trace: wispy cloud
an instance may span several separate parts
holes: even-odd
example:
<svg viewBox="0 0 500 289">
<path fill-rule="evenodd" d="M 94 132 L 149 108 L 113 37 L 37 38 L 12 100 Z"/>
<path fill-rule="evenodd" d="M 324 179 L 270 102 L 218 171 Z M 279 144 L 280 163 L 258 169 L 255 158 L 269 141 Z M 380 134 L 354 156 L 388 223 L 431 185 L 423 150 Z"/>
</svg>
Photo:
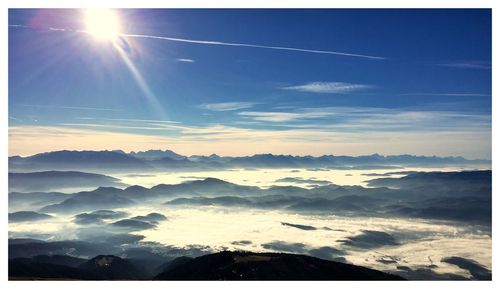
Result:
<svg viewBox="0 0 500 289">
<path fill-rule="evenodd" d="M 256 105 L 258 103 L 252 102 L 223 102 L 219 103 L 209 103 L 198 105 L 198 108 L 210 110 L 215 111 L 230 111 L 244 109 L 250 108 Z"/>
<path fill-rule="evenodd" d="M 473 93 L 404 93 L 399 95 L 416 96 L 420 95 L 423 96 L 462 96 L 466 97 L 475 96 L 481 97 L 482 96 L 491 96 L 491 94 Z"/>
<path fill-rule="evenodd" d="M 250 117 L 255 120 L 259 121 L 280 122 L 287 122 L 296 120 L 301 118 L 301 115 L 296 113 L 284 112 L 264 112 L 244 111 L 246 112 L 241 112 L 237 114 L 242 116 L 249 117 Z"/>
<path fill-rule="evenodd" d="M 195 60 L 188 58 L 177 58 L 176 61 L 179 62 L 193 63 L 197 62 Z"/>
<path fill-rule="evenodd" d="M 16 104 L 16 106 L 27 107 L 40 108 L 59 109 L 63 109 L 82 110 L 89 110 L 108 111 L 119 111 L 122 109 L 108 108 L 91 107 L 73 106 L 66 106 L 48 105 L 28 104 Z"/>
<path fill-rule="evenodd" d="M 170 124 L 176 124 L 180 123 L 178 121 L 166 120 L 143 119 L 125 118 L 104 118 L 98 117 L 100 118 L 90 117 L 80 117 L 77 119 L 84 120 L 91 120 L 102 121 L 123 122 L 144 122 L 149 123 Z"/>
<path fill-rule="evenodd" d="M 149 130 L 164 131 L 168 129 L 167 127 L 163 126 L 154 126 L 154 124 L 151 124 L 151 126 L 135 126 L 116 124 L 105 124 L 83 123 L 62 123 L 61 126 L 74 127 L 92 128 L 101 129 L 109 129 L 124 130 L 128 131 L 133 130 Z M 172 131 L 175 128 L 171 128 Z"/>
<path fill-rule="evenodd" d="M 373 86 L 361 84 L 348 83 L 344 82 L 310 82 L 302 85 L 282 87 L 282 89 L 300 91 L 304 92 L 323 93 L 329 93 L 333 94 L 346 93 L 372 88 Z"/>
<path fill-rule="evenodd" d="M 40 152 L 67 149 L 86 150 L 122 149 L 126 151 L 169 148 L 186 155 L 195 154 L 249 155 L 257 153 L 293 154 L 303 155 L 342 154 L 351 155 L 370 154 L 376 152 L 384 154 L 400 154 L 407 153 L 429 155 L 460 155 L 470 157 L 491 158 L 491 131 L 487 129 L 478 129 L 474 127 L 463 127 L 459 130 L 430 130 L 423 128 L 418 131 L 407 130 L 385 131 L 367 123 L 362 130 L 342 129 L 342 125 L 318 126 L 314 128 L 265 129 L 242 128 L 217 124 L 202 126 L 179 126 L 177 135 L 166 135 L 160 131 L 156 134 L 144 133 L 118 132 L 112 129 L 105 130 L 92 127 L 85 128 L 46 126 L 9 126 L 9 155 L 28 155 Z M 385 122 L 388 126 L 402 118 L 395 118 Z"/>
<path fill-rule="evenodd" d="M 301 120 L 308 119 L 314 119 L 327 117 L 336 114 L 335 112 L 324 110 L 310 110 L 302 109 L 295 112 L 266 112 L 246 111 L 240 112 L 237 114 L 245 117 L 249 117 L 257 121 L 280 122 L 285 122 Z"/>
<path fill-rule="evenodd" d="M 46 151 L 65 149 L 91 149 L 95 150 L 110 149 L 136 150 L 169 148 L 184 154 L 201 154 L 248 155 L 258 153 L 297 154 L 341 154 L 354 155 L 374 153 L 391 154 L 408 153 L 430 155 L 461 155 L 470 157 L 491 158 L 491 115 L 448 111 L 433 111 L 362 107 L 315 107 L 311 108 L 297 108 L 289 112 L 269 111 L 241 111 L 236 114 L 251 122 L 239 123 L 236 119 L 231 125 L 214 123 L 191 125 L 165 120 L 104 118 L 77 118 L 78 122 L 72 122 L 51 126 L 23 125 L 10 125 L 9 130 L 9 155 L 26 155 Z"/>
<path fill-rule="evenodd" d="M 491 69 L 491 64 L 488 62 L 476 61 L 472 61 L 474 62 L 460 62 L 450 63 L 446 63 L 436 64 L 439 66 L 455 68 L 468 69 L 475 69 L 486 70 Z"/>
<path fill-rule="evenodd" d="M 250 119 L 255 122 L 266 123 L 283 127 L 306 129 L 327 129 L 357 133 L 368 131 L 453 131 L 469 129 L 473 130 L 477 129 L 486 131 L 491 129 L 491 115 L 476 114 L 448 111 L 438 111 L 410 110 L 368 107 L 318 107 L 316 108 L 299 108 L 289 112 L 261 111 L 244 111 L 237 113 L 246 119 Z"/>
</svg>

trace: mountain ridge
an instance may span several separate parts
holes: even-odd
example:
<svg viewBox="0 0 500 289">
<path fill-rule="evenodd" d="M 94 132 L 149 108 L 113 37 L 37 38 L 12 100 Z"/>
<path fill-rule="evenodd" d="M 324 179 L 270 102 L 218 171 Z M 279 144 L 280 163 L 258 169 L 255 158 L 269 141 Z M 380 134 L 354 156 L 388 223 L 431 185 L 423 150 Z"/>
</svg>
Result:
<svg viewBox="0 0 500 289">
<path fill-rule="evenodd" d="M 63 150 L 41 153 L 26 157 L 14 156 L 9 157 L 9 170 L 20 171 L 47 170 L 76 170 L 98 172 L 107 171 L 127 171 L 184 170 L 197 170 L 243 168 L 311 168 L 352 169 L 397 168 L 403 166 L 424 167 L 457 165 L 469 165 L 473 164 L 490 165 L 492 160 L 476 159 L 469 159 L 454 156 L 450 157 L 422 156 L 405 154 L 399 155 L 383 155 L 377 154 L 356 156 L 334 155 L 310 156 L 263 154 L 256 154 L 249 156 L 222 157 L 217 155 L 203 156 L 184 156 L 169 150 L 152 150 L 126 153 L 122 151 L 87 151 L 75 151 Z"/>
<path fill-rule="evenodd" d="M 406 280 L 399 276 L 359 266 L 338 262 L 321 259 L 305 255 L 282 253 L 259 253 L 239 251 L 223 251 L 216 253 L 202 256 L 183 262 L 179 265 L 168 268 L 163 272 L 154 277 L 154 280 Z"/>
</svg>

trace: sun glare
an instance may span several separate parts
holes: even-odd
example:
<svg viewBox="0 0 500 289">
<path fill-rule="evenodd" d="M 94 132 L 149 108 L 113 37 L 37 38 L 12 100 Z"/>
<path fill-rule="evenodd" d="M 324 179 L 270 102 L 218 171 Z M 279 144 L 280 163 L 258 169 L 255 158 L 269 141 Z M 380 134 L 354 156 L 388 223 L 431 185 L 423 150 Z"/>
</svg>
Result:
<svg viewBox="0 0 500 289">
<path fill-rule="evenodd" d="M 120 22 L 117 13 L 110 9 L 89 9 L 85 11 L 85 18 L 86 32 L 92 35 L 96 38 L 100 40 L 104 40 L 113 41 L 117 38 L 120 33 Z"/>
</svg>

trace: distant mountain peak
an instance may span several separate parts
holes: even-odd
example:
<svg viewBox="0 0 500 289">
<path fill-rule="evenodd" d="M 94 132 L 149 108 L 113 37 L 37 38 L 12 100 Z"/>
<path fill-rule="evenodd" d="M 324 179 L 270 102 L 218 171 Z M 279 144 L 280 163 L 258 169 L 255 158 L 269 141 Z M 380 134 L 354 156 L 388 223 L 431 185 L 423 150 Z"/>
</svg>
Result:
<svg viewBox="0 0 500 289">
<path fill-rule="evenodd" d="M 141 159 L 149 161 L 158 160 L 166 158 L 169 158 L 175 160 L 182 160 L 187 158 L 188 157 L 175 153 L 174 151 L 167 149 L 163 150 L 155 149 L 149 149 L 151 150 L 144 151 L 130 152 L 130 155 L 135 157 Z"/>
<path fill-rule="evenodd" d="M 195 182 L 209 183 L 216 184 L 229 184 L 229 182 L 216 178 L 212 177 L 208 177 L 202 180 L 196 180 L 192 182 Z"/>
</svg>

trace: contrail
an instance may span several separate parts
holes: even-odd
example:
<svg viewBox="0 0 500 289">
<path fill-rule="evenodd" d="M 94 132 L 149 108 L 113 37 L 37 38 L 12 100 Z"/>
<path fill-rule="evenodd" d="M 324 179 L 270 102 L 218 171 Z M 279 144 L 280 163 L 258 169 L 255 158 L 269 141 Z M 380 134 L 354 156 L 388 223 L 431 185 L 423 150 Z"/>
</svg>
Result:
<svg viewBox="0 0 500 289">
<path fill-rule="evenodd" d="M 291 51 L 312 53 L 327 54 L 344 56 L 357 57 L 372 59 L 387 59 L 384 57 L 377 56 L 358 54 L 348 53 L 332 51 L 318 50 L 299 48 L 288 47 L 274 46 L 251 44 L 238 43 L 224 42 L 214 41 L 196 40 L 190 39 L 178 38 L 159 36 L 148 35 L 134 34 L 119 34 L 123 37 L 138 38 L 144 38 L 164 40 L 170 41 L 190 43 L 196 44 L 215 45 L 230 46 L 243 47 L 258 48 L 280 50 L 284 50 Z"/>
<path fill-rule="evenodd" d="M 290 51 L 299 52 L 334 55 L 352 57 L 356 57 L 369 59 L 380 60 L 386 59 L 386 57 L 376 56 L 370 55 L 349 53 L 333 51 L 323 50 L 319 50 L 300 48 L 277 46 L 261 45 L 255 44 L 239 43 L 225 42 L 204 40 L 200 40 L 181 38 L 177 38 L 171 37 L 150 35 L 136 34 L 128 34 L 122 33 L 118 35 L 125 38 L 141 38 L 162 40 L 195 44 L 210 45 L 241 47 L 255 48 Z M 54 31 L 71 32 L 75 32 L 86 33 L 85 31 L 50 27 L 49 30 Z M 9 25 L 9 27 L 28 28 L 32 28 L 32 27 L 21 25 Z"/>
<path fill-rule="evenodd" d="M 119 111 L 122 109 L 106 108 L 91 107 L 71 106 L 61 106 L 47 105 L 27 104 L 15 104 L 18 106 L 28 107 L 39 108 L 47 108 L 66 109 L 85 110 L 93 110 L 112 111 Z"/>
</svg>

